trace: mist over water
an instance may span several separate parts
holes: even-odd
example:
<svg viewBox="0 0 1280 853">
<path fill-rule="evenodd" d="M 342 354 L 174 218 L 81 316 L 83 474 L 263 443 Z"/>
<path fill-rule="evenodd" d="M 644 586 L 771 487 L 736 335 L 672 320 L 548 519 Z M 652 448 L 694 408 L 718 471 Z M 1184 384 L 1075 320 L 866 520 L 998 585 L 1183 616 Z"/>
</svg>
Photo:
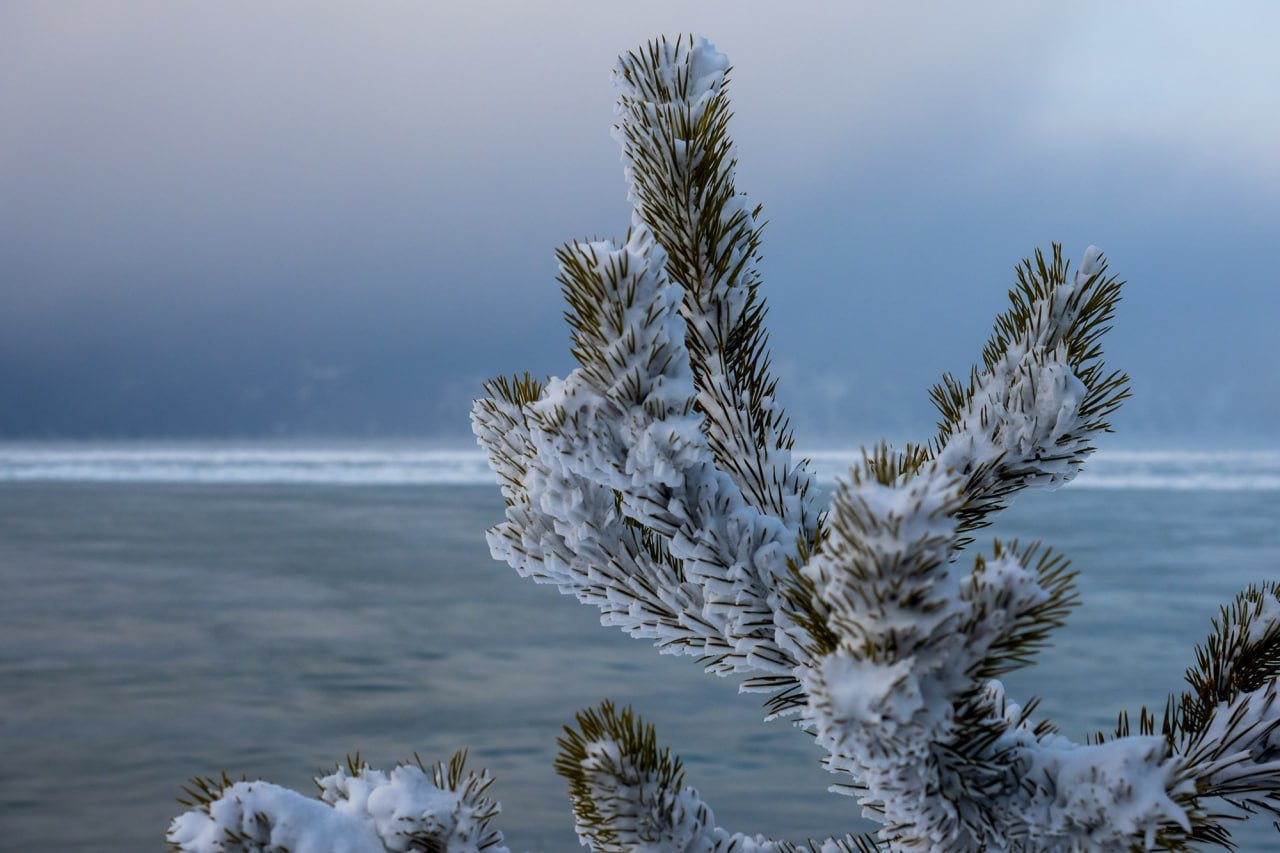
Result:
<svg viewBox="0 0 1280 853">
<path fill-rule="evenodd" d="M 496 483 L 483 452 L 406 446 L 285 447 L 265 445 L 207 445 L 180 443 L 168 446 L 0 444 L 0 482 L 55 482 L 301 484 L 345 486 L 412 485 L 480 485 Z M 1249 451 L 1103 451 L 1092 456 L 1086 470 L 1068 485 L 1072 489 L 1122 489 L 1261 491 L 1280 491 L 1280 451 L 1257 450 Z M 857 449 L 798 451 L 810 460 L 819 482 L 830 485 L 861 457 Z"/>
<path fill-rule="evenodd" d="M 0 463 L 0 737 L 9 770 L 0 776 L 0 850 L 158 850 L 182 782 L 194 774 L 245 772 L 307 791 L 309 774 L 357 750 L 378 766 L 418 753 L 435 759 L 469 746 L 473 763 L 495 773 L 502 827 L 513 850 L 577 850 L 563 783 L 552 771 L 556 736 L 577 710 L 607 698 L 636 707 L 686 763 L 688 776 L 728 828 L 800 838 L 857 829 L 855 802 L 825 792 L 832 782 L 809 739 L 780 722 L 765 724 L 758 696 L 737 695 L 732 681 L 703 675 L 693 660 L 669 657 L 598 623 L 596 611 L 529 581 L 489 558 L 483 531 L 502 516 L 502 499 L 475 454 L 321 448 L 4 448 Z M 1102 454 L 1074 486 L 1022 496 L 988 534 L 1042 541 L 1070 556 L 1080 571 L 1082 605 L 1035 667 L 1007 678 L 1011 699 L 1044 698 L 1040 710 L 1074 738 L 1112 727 L 1118 710 L 1160 705 L 1180 680 L 1219 605 L 1250 583 L 1276 579 L 1280 556 L 1280 492 L 1269 479 L 1280 465 L 1271 454 Z M 1243 850 L 1271 850 L 1276 833 L 1261 819 L 1238 832 Z M 825 480 L 847 457 L 815 457 Z"/>
</svg>

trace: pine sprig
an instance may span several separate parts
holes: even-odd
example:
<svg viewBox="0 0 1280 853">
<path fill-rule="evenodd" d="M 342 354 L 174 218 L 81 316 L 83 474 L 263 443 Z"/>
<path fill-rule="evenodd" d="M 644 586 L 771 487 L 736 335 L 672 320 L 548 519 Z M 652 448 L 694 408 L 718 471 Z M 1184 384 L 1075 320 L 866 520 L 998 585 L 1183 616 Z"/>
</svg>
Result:
<svg viewBox="0 0 1280 853">
<path fill-rule="evenodd" d="M 1085 419 L 1083 432 L 1103 432 L 1111 426 L 1105 420 L 1129 395 L 1127 375 L 1119 371 L 1106 372 L 1099 339 L 1109 330 L 1124 282 L 1107 274 L 1106 258 L 1099 254 L 1093 267 L 1069 287 L 1070 262 L 1065 259 L 1061 244 L 1053 243 L 1050 261 L 1037 249 L 1032 260 L 1024 259 L 1015 270 L 1017 284 L 1009 291 L 1010 307 L 995 319 L 995 327 L 982 352 L 982 368 L 973 367 L 968 385 L 945 373 L 941 383 L 929 392 L 942 417 L 934 444 L 935 451 L 960 429 L 965 405 L 971 401 L 981 373 L 994 373 L 1014 347 L 1029 346 L 1051 352 L 1061 346 L 1066 347 L 1066 360 L 1089 391 L 1080 410 Z"/>
<path fill-rule="evenodd" d="M 1160 717 L 1143 706 L 1134 718 L 1122 710 L 1112 733 L 1097 732 L 1089 739 L 1094 745 L 1132 736 L 1160 735 L 1168 741 L 1170 749 L 1184 758 L 1182 777 L 1192 782 L 1194 792 L 1185 801 L 1191 832 L 1170 828 L 1161 834 L 1163 849 L 1184 850 L 1197 843 L 1235 849 L 1228 826 L 1260 811 L 1280 816 L 1280 753 L 1267 745 L 1280 729 L 1280 698 L 1275 681 L 1280 674 L 1280 582 L 1251 586 L 1242 592 L 1213 619 L 1210 636 L 1194 650 L 1196 662 L 1184 675 L 1190 689 L 1169 697 Z"/>
<path fill-rule="evenodd" d="M 1038 542 L 1021 549 L 1017 540 L 1005 544 L 997 540 L 993 544 L 992 562 L 1011 556 L 1036 576 L 1038 585 L 1044 592 L 1043 598 L 1024 608 L 1015 610 L 1012 620 L 989 646 L 987 652 L 969 671 L 970 677 L 980 684 L 1030 664 L 1039 651 L 1048 646 L 1051 634 L 1063 625 L 1068 615 L 1080 603 L 1074 582 L 1077 572 L 1069 570 L 1069 561 L 1063 556 L 1041 546 Z M 975 585 L 981 585 L 989 562 L 980 554 L 976 559 L 973 576 Z M 993 607 L 1010 606 L 1011 596 L 1008 590 L 1001 590 Z M 970 623 L 975 623 L 986 614 L 975 614 Z"/>
<path fill-rule="evenodd" d="M 788 417 L 776 402 L 777 381 L 771 374 L 764 302 L 759 292 L 760 205 L 749 205 L 735 187 L 736 153 L 728 128 L 732 113 L 729 100 L 730 68 L 716 65 L 723 57 L 703 51 L 692 36 L 679 36 L 673 43 L 661 38 L 623 56 L 617 67 L 619 99 L 615 136 L 622 146 L 637 221 L 647 228 L 666 252 L 668 277 L 686 290 L 681 312 L 688 323 L 687 344 L 707 440 L 718 467 L 732 477 L 752 505 L 783 518 L 794 518 L 806 528 L 816 523 L 816 517 L 805 517 L 810 485 L 805 462 L 788 460 L 794 441 Z"/>
<path fill-rule="evenodd" d="M 605 743 L 615 745 L 621 761 L 607 764 L 609 772 L 616 775 L 618 784 L 625 787 L 647 785 L 652 789 L 651 796 L 660 796 L 662 792 L 676 792 L 683 787 L 684 772 L 681 759 L 672 756 L 668 748 L 659 748 L 654 727 L 644 723 L 631 707 L 618 709 L 607 699 L 597 708 L 586 709 L 576 714 L 576 726 L 564 726 L 564 735 L 557 740 L 559 751 L 554 765 L 556 772 L 569 781 L 569 794 L 579 830 L 589 840 L 593 850 L 604 851 L 619 850 L 620 828 L 614 825 L 613 808 L 597 799 L 596 783 L 587 767 L 592 758 L 597 758 L 598 747 Z"/>
<path fill-rule="evenodd" d="M 188 807 L 199 809 L 207 813 L 211 804 L 220 798 L 225 790 L 242 781 L 247 781 L 247 777 L 242 774 L 239 779 L 233 779 L 224 771 L 218 776 L 197 776 L 193 777 L 181 787 L 182 795 L 176 798 L 177 802 Z"/>
<path fill-rule="evenodd" d="M 651 724 L 646 724 L 630 706 L 619 709 L 608 699 L 597 708 L 584 709 L 575 716 L 576 727 L 565 725 L 563 736 L 557 739 L 560 751 L 555 764 L 556 772 L 570 781 L 571 791 L 577 791 L 576 787 L 582 779 L 582 761 L 586 759 L 591 746 L 604 741 L 615 743 L 637 772 L 656 777 L 664 786 L 681 787 L 684 779 L 683 765 L 678 756 L 673 756 L 668 748 L 660 748 L 657 741 L 656 730 Z"/>
<path fill-rule="evenodd" d="M 1233 603 L 1222 607 L 1219 616 L 1212 620 L 1212 634 L 1195 651 L 1196 664 L 1187 670 L 1185 678 L 1191 689 L 1182 693 L 1176 702 L 1178 728 L 1184 735 L 1193 737 L 1205 731 L 1211 721 L 1218 706 L 1231 703 L 1241 695 L 1256 691 L 1280 676 L 1280 606 L 1280 581 L 1260 586 L 1254 585 L 1237 595 Z"/>
<path fill-rule="evenodd" d="M 1175 750 L 1185 756 L 1187 778 L 1194 780 L 1199 795 L 1229 805 L 1234 810 L 1212 816 L 1224 835 L 1228 832 L 1222 823 L 1263 811 L 1280 817 L 1280 751 L 1274 743 L 1280 728 L 1280 610 L 1280 582 L 1248 587 L 1229 605 L 1223 606 L 1205 643 L 1195 649 L 1196 664 L 1188 669 L 1185 677 L 1190 689 L 1168 700 L 1161 731 Z"/>
<path fill-rule="evenodd" d="M 713 825 L 713 816 L 693 789 L 684 787 L 683 763 L 665 747 L 659 747 L 654 727 L 643 722 L 630 707 L 619 709 L 607 700 L 598 707 L 578 712 L 575 726 L 566 726 L 555 767 L 568 782 L 579 834 L 595 853 L 631 853 L 638 849 L 669 850 L 706 850 L 710 853 L 740 853 L 769 849 L 780 853 L 878 853 L 882 848 L 872 835 L 849 835 L 804 845 L 728 832 Z M 612 778 L 602 782 L 602 773 Z"/>
<path fill-rule="evenodd" d="M 1107 371 L 1099 342 L 1110 327 L 1124 282 L 1108 274 L 1105 256 L 1091 251 L 1080 271 L 1072 275 L 1060 244 L 1054 243 L 1048 261 L 1040 250 L 1016 268 L 1017 285 L 1009 291 L 1010 307 L 996 319 L 994 330 L 982 353 L 982 364 L 972 368 L 966 382 L 946 373 L 929 394 L 941 416 L 937 434 L 929 446 L 930 456 L 946 460 L 968 476 L 968 502 L 961 514 L 963 533 L 988 525 L 990 515 L 1005 506 L 1008 497 L 1035 482 L 1068 480 L 1094 449 L 1091 442 L 1094 436 L 1110 431 L 1109 417 L 1129 395 L 1129 377 L 1121 371 Z M 1014 405 L 1019 418 L 1034 404 L 1035 371 L 1060 362 L 1084 388 L 1070 430 L 1047 438 L 1046 445 L 1001 449 L 1009 437 L 1001 434 L 1004 412 L 995 407 Z M 975 437 L 988 443 L 990 450 L 974 455 L 967 446 Z M 1009 383 L 1018 383 L 1019 396 L 1005 400 Z"/>
<path fill-rule="evenodd" d="M 816 558 L 811 557 L 805 572 L 810 578 L 788 588 L 793 599 L 810 598 L 808 602 L 796 602 L 804 623 L 809 626 L 810 647 L 815 651 L 832 648 L 831 641 L 858 657 L 879 661 L 910 653 L 915 626 L 907 624 L 881 631 L 873 627 L 881 614 L 910 613 L 930 618 L 948 606 L 938 582 L 947 572 L 947 560 L 954 541 L 954 516 L 964 502 L 959 483 L 943 471 L 921 469 L 916 447 L 900 453 L 882 444 L 866 454 L 861 466 L 851 470 L 847 479 L 836 486 L 827 518 L 827 529 Z"/>
<path fill-rule="evenodd" d="M 467 772 L 468 749 L 461 749 L 454 753 L 448 761 L 425 762 L 416 751 L 413 755 L 413 765 L 431 777 L 436 789 L 458 793 L 460 808 L 467 812 L 475 825 L 473 842 L 477 851 L 491 850 L 502 845 L 504 835 L 489 823 L 501 813 L 501 806 L 487 792 L 495 780 L 485 769 L 475 772 Z M 448 853 L 447 840 L 440 838 L 438 833 L 431 830 L 418 830 L 407 835 L 410 850 L 432 853 Z M 403 761 L 400 766 L 409 766 L 409 761 Z"/>
<path fill-rule="evenodd" d="M 527 373 L 511 378 L 499 377 L 485 383 L 484 390 L 487 396 L 475 401 L 473 419 L 478 423 L 485 423 L 488 428 L 478 433 L 486 437 L 485 445 L 492 467 L 498 475 L 503 493 L 508 506 L 525 499 L 525 479 L 528 473 L 528 461 L 536 452 L 527 438 L 529 427 L 526 406 L 542 396 L 545 384 Z"/>
</svg>

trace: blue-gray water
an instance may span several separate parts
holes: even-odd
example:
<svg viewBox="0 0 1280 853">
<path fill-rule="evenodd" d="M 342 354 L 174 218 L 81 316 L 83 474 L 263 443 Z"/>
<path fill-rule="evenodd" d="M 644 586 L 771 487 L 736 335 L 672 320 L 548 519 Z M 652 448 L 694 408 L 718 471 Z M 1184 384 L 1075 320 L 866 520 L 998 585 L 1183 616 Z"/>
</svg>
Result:
<svg viewBox="0 0 1280 853">
<path fill-rule="evenodd" d="M 636 706 L 686 762 L 689 778 L 731 829 L 799 837 L 840 832 L 856 826 L 854 801 L 824 792 L 830 782 L 809 739 L 781 723 L 762 723 L 758 697 L 737 695 L 731 683 L 703 676 L 692 659 L 661 657 L 645 644 L 599 626 L 593 611 L 490 560 L 482 533 L 502 512 L 496 488 L 480 485 L 200 484 L 36 481 L 0 484 L 0 850 L 158 850 L 181 783 L 193 773 L 243 772 L 307 790 L 310 772 L 357 750 L 377 765 L 418 753 L 439 758 L 462 746 L 495 774 L 507 840 L 513 849 L 576 850 L 563 783 L 552 771 L 556 735 L 576 710 L 606 697 Z M 1083 604 L 1037 667 L 1007 679 L 1014 697 L 1043 696 L 1042 710 L 1073 736 L 1111 726 L 1118 708 L 1160 703 L 1175 688 L 1217 606 L 1250 582 L 1280 578 L 1280 491 L 1269 489 L 1068 489 L 1025 497 L 1001 517 L 994 532 L 1003 538 L 1041 539 L 1069 554 L 1080 571 Z M 1238 830 L 1243 849 L 1268 850 L 1278 837 L 1263 819 Z"/>
</svg>

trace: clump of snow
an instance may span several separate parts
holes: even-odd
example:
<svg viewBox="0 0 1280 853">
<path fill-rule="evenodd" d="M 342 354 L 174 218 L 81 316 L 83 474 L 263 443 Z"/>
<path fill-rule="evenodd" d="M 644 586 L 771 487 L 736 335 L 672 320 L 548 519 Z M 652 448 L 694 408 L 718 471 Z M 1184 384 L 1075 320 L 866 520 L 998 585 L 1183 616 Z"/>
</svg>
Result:
<svg viewBox="0 0 1280 853">
<path fill-rule="evenodd" d="M 1103 257 L 1103 251 L 1097 246 L 1092 244 L 1086 248 L 1079 270 L 1079 277 L 1087 279 L 1097 274 L 1100 270 Z"/>
<path fill-rule="evenodd" d="M 1052 842 L 1068 842 L 1077 849 L 1128 850 L 1137 837 L 1149 848 L 1154 847 L 1156 831 L 1168 823 L 1189 831 L 1190 825 L 1185 809 L 1171 798 L 1170 791 L 1179 788 L 1177 772 L 1180 762 L 1170 756 L 1168 742 L 1160 736 L 1132 736 L 1086 747 L 1057 738 L 1027 753 L 1030 773 L 1043 780 L 1050 795 L 1029 803 L 1024 820 L 1032 836 L 1045 848 Z M 1182 786 L 1182 794 L 1193 793 L 1193 789 Z"/>
<path fill-rule="evenodd" d="M 384 844 L 370 821 L 337 811 L 325 803 L 271 783 L 258 781 L 237 783 L 224 790 L 221 796 L 210 804 L 207 811 L 194 809 L 172 820 L 166 839 L 179 850 L 191 853 L 220 853 L 232 847 L 234 839 L 250 839 L 257 849 L 286 849 L 296 853 L 385 853 Z"/>
<path fill-rule="evenodd" d="M 443 853 L 508 853 L 499 834 L 485 826 L 497 806 L 489 801 L 438 787 L 430 774 L 415 766 L 402 765 L 387 773 L 365 767 L 353 775 L 343 768 L 315 780 L 321 791 L 319 799 L 308 798 L 290 789 L 262 781 L 238 782 L 226 788 L 205 808 L 195 808 L 172 820 L 166 838 L 176 849 L 193 853 L 219 853 L 242 841 L 252 845 L 252 849 L 287 850 L 291 853 L 379 853 L 425 849 L 424 844 Z"/>
<path fill-rule="evenodd" d="M 1003 467 L 1020 473 L 1027 483 L 1056 488 L 1076 474 L 1079 461 L 1086 455 L 1090 435 L 1081 429 L 1080 407 L 1087 389 L 1066 363 L 1065 347 L 1060 346 L 1050 353 L 1012 347 L 990 372 L 983 374 L 960 427 L 949 439 L 937 459 L 955 471 L 972 472 L 984 462 L 998 460 Z"/>
</svg>

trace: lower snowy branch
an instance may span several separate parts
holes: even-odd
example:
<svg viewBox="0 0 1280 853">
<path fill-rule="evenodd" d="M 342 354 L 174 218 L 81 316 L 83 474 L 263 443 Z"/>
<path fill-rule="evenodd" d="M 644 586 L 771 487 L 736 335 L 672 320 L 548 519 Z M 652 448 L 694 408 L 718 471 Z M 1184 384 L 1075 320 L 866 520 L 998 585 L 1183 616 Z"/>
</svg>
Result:
<svg viewBox="0 0 1280 853">
<path fill-rule="evenodd" d="M 576 727 L 567 727 L 555 768 L 569 781 L 578 834 L 582 845 L 598 853 L 807 853 L 872 853 L 880 848 L 872 838 L 851 836 L 800 845 L 761 836 L 730 832 L 715 825 L 714 814 L 695 789 L 684 786 L 683 764 L 666 749 L 658 747 L 654 727 L 645 724 L 628 708 L 619 710 L 606 700 L 599 708 L 579 712 Z"/>
<path fill-rule="evenodd" d="M 439 853 L 508 853 L 502 834 L 488 825 L 501 808 L 485 793 L 492 781 L 487 773 L 465 773 L 465 753 L 459 753 L 446 765 L 403 764 L 388 772 L 375 770 L 357 760 L 315 780 L 320 792 L 318 800 L 264 781 L 195 780 L 184 803 L 194 807 L 172 821 L 166 836 L 170 849 L 187 853 L 230 853 L 236 851 L 267 853 L 383 853 L 387 851 L 435 851 Z"/>
<path fill-rule="evenodd" d="M 961 532 L 966 480 L 936 462 L 919 463 L 883 448 L 837 487 L 828 521 L 829 537 L 801 571 L 822 625 L 812 632 L 817 660 L 801 674 L 808 699 L 800 720 L 829 752 L 829 770 L 850 774 L 866 815 L 885 826 L 880 836 L 896 849 L 1126 849 L 1188 832 L 1196 787 L 1165 737 L 1128 736 L 1105 744 L 1079 745 L 1029 721 L 1029 711 L 1005 701 L 1003 687 L 989 677 L 1026 663 L 1075 601 L 1065 561 L 1034 546 L 1025 549 L 997 544 L 992 558 L 978 557 L 971 572 L 961 572 L 953 558 Z"/>
</svg>

